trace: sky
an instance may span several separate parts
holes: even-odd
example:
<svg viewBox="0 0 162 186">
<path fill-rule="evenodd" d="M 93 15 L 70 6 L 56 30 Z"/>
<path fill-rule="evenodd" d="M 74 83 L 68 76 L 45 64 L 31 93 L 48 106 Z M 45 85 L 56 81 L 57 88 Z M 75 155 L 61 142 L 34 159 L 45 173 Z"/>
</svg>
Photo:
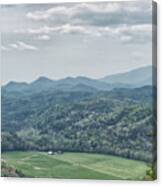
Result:
<svg viewBox="0 0 162 186">
<path fill-rule="evenodd" d="M 146 66 L 152 64 L 152 4 L 150 0 L 145 1 L 123 2 L 111 2 L 89 3 L 36 4 L 2 5 L 0 13 L 1 37 L 1 76 L 2 84 L 6 84 L 10 81 L 26 82 L 30 82 L 36 79 L 40 76 L 45 76 L 52 79 L 61 79 L 69 76 L 73 77 L 80 76 L 84 76 L 96 79 L 112 74 L 128 71 L 135 68 Z"/>
</svg>

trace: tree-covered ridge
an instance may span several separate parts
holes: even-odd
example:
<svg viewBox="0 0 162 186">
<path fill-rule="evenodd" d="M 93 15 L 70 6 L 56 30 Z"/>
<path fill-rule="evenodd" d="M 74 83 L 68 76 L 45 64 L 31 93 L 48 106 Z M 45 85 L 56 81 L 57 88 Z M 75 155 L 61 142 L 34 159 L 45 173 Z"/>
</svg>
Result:
<svg viewBox="0 0 162 186">
<path fill-rule="evenodd" d="M 100 79 L 94 79 L 82 76 L 72 77 L 68 77 L 61 79 L 57 80 L 53 80 L 42 76 L 30 83 L 22 82 L 16 82 L 12 81 L 2 87 L 2 92 L 8 94 L 12 94 L 20 93 L 24 95 L 36 93 L 39 93 L 43 91 L 49 91 L 53 90 L 58 91 L 82 91 L 84 90 L 89 92 L 98 91 L 96 90 L 103 91 L 107 91 L 112 90 L 115 88 L 137 88 L 148 85 L 152 85 L 153 83 L 152 79 L 154 74 L 156 74 L 156 70 L 154 67 L 150 66 L 145 66 L 147 67 L 143 67 L 135 69 L 134 70 L 123 73 L 111 75 Z"/>
<path fill-rule="evenodd" d="M 145 86 L 145 87 L 134 89 L 115 89 L 111 91 L 88 91 L 84 90 L 74 91 L 57 91 L 53 90 L 27 95 L 23 95 L 20 93 L 8 94 L 2 93 L 2 150 L 40 150 L 42 151 L 51 149 L 55 150 L 89 152 L 93 152 L 117 155 L 130 158 L 147 161 L 153 161 L 153 155 L 154 123 L 152 103 L 152 86 Z"/>
</svg>

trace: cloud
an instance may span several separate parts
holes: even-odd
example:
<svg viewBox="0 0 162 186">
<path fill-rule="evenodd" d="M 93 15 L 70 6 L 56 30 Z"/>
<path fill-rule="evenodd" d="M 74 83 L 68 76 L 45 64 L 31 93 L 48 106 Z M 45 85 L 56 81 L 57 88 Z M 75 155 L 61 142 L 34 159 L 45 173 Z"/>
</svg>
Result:
<svg viewBox="0 0 162 186">
<path fill-rule="evenodd" d="M 68 6 L 65 4 L 60 5 L 56 5 L 51 8 L 49 8 L 45 10 L 29 12 L 26 15 L 27 18 L 36 21 L 49 21 L 51 20 L 56 22 L 63 21 L 65 25 L 65 23 L 69 23 L 86 24 L 95 25 L 95 26 L 99 25 L 105 26 L 117 24 L 135 24 L 146 23 L 151 22 L 151 6 L 152 4 L 144 1 L 144 2 L 115 2 L 93 3 L 75 3 Z"/>
<path fill-rule="evenodd" d="M 27 32 L 31 34 L 47 34 L 55 30 L 53 27 L 46 26 L 42 26 L 44 27 L 41 27 L 34 29 L 31 28 L 27 29 Z"/>
<path fill-rule="evenodd" d="M 129 12 L 130 13 L 147 11 L 148 12 L 149 7 L 150 9 L 149 3 L 145 4 L 145 9 L 142 9 L 143 6 L 136 3 L 122 2 L 123 3 L 117 2 L 119 3 L 114 2 L 110 2 L 106 3 L 106 2 L 104 3 L 75 3 L 70 6 L 63 5 L 59 6 L 53 6 L 53 7 L 46 10 L 30 12 L 29 11 L 26 15 L 27 18 L 38 21 L 38 20 L 43 21 L 41 20 L 46 20 L 52 17 L 52 16 L 61 15 L 65 15 L 70 17 L 79 15 L 83 13 L 89 12 L 97 14 L 103 14 L 107 13 L 108 14 L 113 13 L 117 13 L 123 11 Z"/>
<path fill-rule="evenodd" d="M 27 18 L 37 21 L 40 21 L 49 19 L 50 17 L 56 15 L 54 16 L 59 15 L 57 16 L 62 15 L 67 15 L 69 14 L 68 10 L 70 10 L 66 7 L 62 6 L 59 7 L 51 8 L 44 11 L 40 11 L 28 12 L 26 15 Z"/>
<path fill-rule="evenodd" d="M 48 35 L 40 35 L 36 38 L 39 40 L 43 40 L 46 41 L 50 40 L 50 36 Z"/>
<path fill-rule="evenodd" d="M 1 50 L 4 51 L 8 51 L 10 49 L 6 47 L 1 45 Z"/>
<path fill-rule="evenodd" d="M 132 32 L 147 33 L 153 32 L 152 31 L 152 25 L 150 24 L 141 24 L 137 25 L 128 26 L 130 25 L 124 25 L 118 28 L 116 31 L 119 32 L 127 34 L 131 34 Z"/>
<path fill-rule="evenodd" d="M 15 30 L 15 33 L 30 34 L 46 34 L 53 33 L 68 34 L 68 33 L 70 34 L 72 33 L 89 34 L 93 31 L 92 28 L 88 28 L 84 26 L 74 25 L 68 24 L 64 24 L 64 25 L 49 27 L 51 26 L 45 26 L 47 25 L 37 28 L 33 28 L 23 29 Z M 47 39 L 47 35 L 42 36 L 41 35 L 41 39 L 42 37 Z"/>
<path fill-rule="evenodd" d="M 99 28 L 99 30 L 102 35 L 108 35 L 112 37 L 116 37 L 119 38 L 122 43 L 142 43 L 147 41 L 151 41 L 152 35 L 152 25 L 150 24 L 141 24 L 137 25 L 120 25 L 116 27 L 103 27 Z"/>
<path fill-rule="evenodd" d="M 35 47 L 35 46 L 27 44 L 21 41 L 16 42 L 18 43 L 14 43 L 10 44 L 10 47 L 18 50 L 37 50 L 39 49 Z"/>
<path fill-rule="evenodd" d="M 94 31 L 105 33 L 118 34 L 122 33 L 125 34 L 131 34 L 132 32 L 147 33 L 151 33 L 152 31 L 152 25 L 150 24 L 129 25 L 126 24 L 114 26 L 114 27 L 109 26 L 105 27 L 99 26 L 101 27 L 94 27 L 87 25 L 78 25 L 66 24 L 62 24 L 64 25 L 54 26 L 53 27 L 45 25 L 41 27 L 37 28 L 32 28 L 15 30 L 16 33 L 20 33 L 37 34 L 48 34 L 53 32 L 66 33 L 71 33 L 75 32 L 88 34 Z"/>
<path fill-rule="evenodd" d="M 60 34 L 79 34 L 93 36 L 101 37 L 102 36 L 107 36 L 119 39 L 122 43 L 134 43 L 134 42 L 138 43 L 142 43 L 146 41 L 151 41 L 152 33 L 152 25 L 150 24 L 129 25 L 123 24 L 124 25 L 119 25 L 102 27 L 102 26 L 98 27 L 86 25 L 78 25 L 66 24 L 62 24 L 64 25 L 54 26 L 49 26 L 45 25 L 41 27 L 37 28 L 29 28 L 25 30 L 18 30 L 15 32 L 25 34 L 38 35 L 37 38 L 39 40 L 48 40 L 51 38 L 46 34 L 51 34 L 55 33 Z M 15 47 L 17 46 L 12 46 Z"/>
<path fill-rule="evenodd" d="M 36 35 L 37 40 L 50 40 L 49 33 L 52 38 L 52 33 L 63 34 L 80 34 L 94 36 L 108 36 L 119 39 L 120 42 L 125 43 L 131 43 L 137 42 L 141 43 L 146 40 L 151 41 L 152 25 L 152 18 L 151 9 L 152 3 L 148 1 L 141 2 L 120 2 L 88 3 L 84 3 L 62 4 L 53 5 L 50 8 L 31 11 L 26 13 L 26 17 L 31 20 L 36 25 L 40 25 L 38 26 L 22 29 L 18 29 L 14 32 L 23 34 Z"/>
<path fill-rule="evenodd" d="M 152 41 L 152 25 L 150 24 L 145 24 L 141 25 L 137 25 L 127 26 L 126 25 L 120 28 L 118 28 L 116 32 L 120 35 L 121 42 L 126 43 L 144 43 Z"/>
<path fill-rule="evenodd" d="M 126 43 L 127 43 L 131 42 L 133 38 L 131 38 L 133 37 L 128 35 L 124 35 L 120 37 L 121 42 Z"/>
<path fill-rule="evenodd" d="M 10 47 L 17 49 L 18 49 L 18 44 L 13 43 L 8 45 L 10 45 Z"/>
<path fill-rule="evenodd" d="M 47 34 L 51 32 L 52 30 L 53 32 L 53 28 L 48 26 L 42 26 L 38 28 L 31 28 L 21 29 L 17 29 L 13 32 L 20 34 Z"/>
<path fill-rule="evenodd" d="M 75 34 L 76 33 L 85 34 L 89 34 L 90 32 L 90 30 L 83 26 L 74 25 L 66 24 L 59 27 L 56 27 L 56 31 L 57 30 L 61 33 L 66 33 L 67 35 L 67 33 L 71 34 L 71 33 Z"/>
</svg>

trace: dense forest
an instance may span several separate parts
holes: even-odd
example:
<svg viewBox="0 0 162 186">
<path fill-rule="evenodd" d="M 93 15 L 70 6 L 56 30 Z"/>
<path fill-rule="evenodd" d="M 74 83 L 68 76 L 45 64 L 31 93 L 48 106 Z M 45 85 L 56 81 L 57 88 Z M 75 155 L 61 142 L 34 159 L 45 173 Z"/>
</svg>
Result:
<svg viewBox="0 0 162 186">
<path fill-rule="evenodd" d="M 139 88 L 127 89 L 129 88 L 115 88 L 111 90 L 98 90 L 87 85 L 79 84 L 73 89 L 51 89 L 32 92 L 28 93 L 23 89 L 25 85 L 21 85 L 22 89 L 14 85 L 14 90 L 2 88 L 2 151 L 13 150 L 38 150 L 40 151 L 55 150 L 83 152 L 93 152 L 116 155 L 133 159 L 143 160 L 149 162 L 153 161 L 153 155 L 154 147 L 153 143 L 155 136 L 154 130 L 155 128 L 155 119 L 153 116 L 153 99 L 152 101 L 153 91 L 152 86 L 146 86 Z M 16 87 L 19 91 L 15 91 Z"/>
</svg>

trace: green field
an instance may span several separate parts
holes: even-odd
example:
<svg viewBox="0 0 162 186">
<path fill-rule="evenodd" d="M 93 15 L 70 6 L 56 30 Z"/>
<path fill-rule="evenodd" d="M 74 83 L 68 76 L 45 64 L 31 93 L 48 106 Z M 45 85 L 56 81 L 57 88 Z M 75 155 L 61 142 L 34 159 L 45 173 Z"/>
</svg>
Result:
<svg viewBox="0 0 162 186">
<path fill-rule="evenodd" d="M 54 178 L 77 179 L 122 179 L 137 180 L 141 180 L 145 177 L 146 171 L 148 168 L 146 163 L 140 161 L 130 160 L 114 156 L 97 154 L 81 153 L 65 153 L 58 155 L 49 155 L 45 152 L 6 152 L 2 154 L 2 158 L 9 166 L 13 167 L 19 171 L 20 171 L 27 177 L 39 177 Z"/>
</svg>

